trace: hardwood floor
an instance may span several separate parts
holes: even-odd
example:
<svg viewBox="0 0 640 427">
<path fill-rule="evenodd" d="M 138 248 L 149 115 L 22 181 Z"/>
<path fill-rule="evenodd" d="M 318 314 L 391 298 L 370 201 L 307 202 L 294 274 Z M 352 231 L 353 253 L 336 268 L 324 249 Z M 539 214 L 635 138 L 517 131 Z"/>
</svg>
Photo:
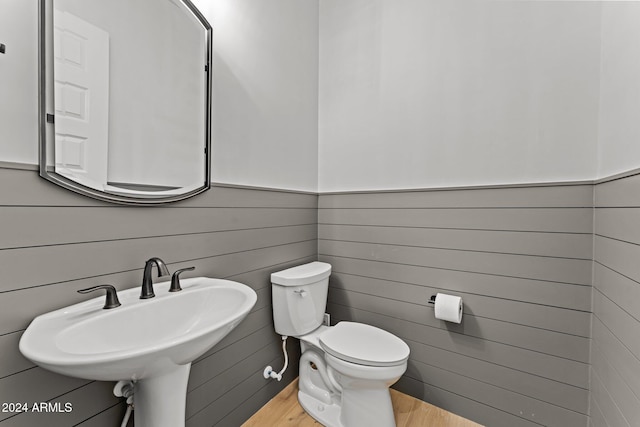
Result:
<svg viewBox="0 0 640 427">
<path fill-rule="evenodd" d="M 391 389 L 392 402 L 394 409 L 397 427 L 483 427 L 478 424 L 402 393 Z M 296 379 L 251 417 L 242 427 L 317 427 L 322 425 L 304 412 L 297 400 L 298 387 Z"/>
</svg>

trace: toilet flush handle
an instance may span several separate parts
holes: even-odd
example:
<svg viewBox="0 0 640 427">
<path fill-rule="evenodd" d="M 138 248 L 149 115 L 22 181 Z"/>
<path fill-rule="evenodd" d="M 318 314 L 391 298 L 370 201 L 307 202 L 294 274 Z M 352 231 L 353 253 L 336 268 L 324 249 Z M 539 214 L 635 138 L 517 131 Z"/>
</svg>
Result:
<svg viewBox="0 0 640 427">
<path fill-rule="evenodd" d="M 298 289 L 300 290 L 294 290 L 294 293 L 298 294 L 301 297 L 305 297 L 307 295 L 307 291 L 303 289 Z"/>
</svg>

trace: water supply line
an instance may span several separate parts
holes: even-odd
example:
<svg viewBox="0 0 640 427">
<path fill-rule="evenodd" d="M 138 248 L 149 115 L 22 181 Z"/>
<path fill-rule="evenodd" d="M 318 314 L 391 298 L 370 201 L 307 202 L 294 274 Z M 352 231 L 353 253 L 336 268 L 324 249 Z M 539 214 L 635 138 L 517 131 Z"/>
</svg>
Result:
<svg viewBox="0 0 640 427">
<path fill-rule="evenodd" d="M 120 427 L 126 427 L 134 407 L 133 400 L 134 402 L 134 385 L 132 381 L 118 381 L 114 387 L 113 392 L 116 397 L 123 397 L 126 399 L 127 407 L 123 420 Z"/>
<path fill-rule="evenodd" d="M 132 411 L 133 409 L 133 405 L 129 404 L 128 403 L 127 408 L 123 420 L 120 427 L 127 427 L 128 422 Z"/>
<path fill-rule="evenodd" d="M 264 369 L 263 374 L 264 378 L 267 379 L 271 378 L 280 381 L 282 380 L 282 375 L 286 370 L 288 366 L 288 356 L 286 346 L 286 341 L 289 336 L 282 336 L 282 348 L 284 356 L 284 365 L 281 371 L 276 373 L 271 366 L 268 366 Z"/>
</svg>

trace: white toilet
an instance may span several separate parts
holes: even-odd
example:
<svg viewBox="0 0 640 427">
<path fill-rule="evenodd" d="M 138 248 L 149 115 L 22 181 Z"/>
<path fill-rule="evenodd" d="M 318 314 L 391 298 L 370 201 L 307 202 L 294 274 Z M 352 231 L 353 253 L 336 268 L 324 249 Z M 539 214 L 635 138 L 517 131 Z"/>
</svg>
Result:
<svg viewBox="0 0 640 427">
<path fill-rule="evenodd" d="M 276 332 L 281 335 L 300 339 L 302 355 L 300 361 L 298 400 L 307 413 L 327 427 L 396 427 L 388 388 L 397 381 L 406 370 L 410 350 L 405 342 L 391 333 L 369 325 L 351 322 L 341 322 L 332 327 L 323 325 L 331 265 L 323 262 L 313 262 L 271 274 L 274 323 Z"/>
</svg>

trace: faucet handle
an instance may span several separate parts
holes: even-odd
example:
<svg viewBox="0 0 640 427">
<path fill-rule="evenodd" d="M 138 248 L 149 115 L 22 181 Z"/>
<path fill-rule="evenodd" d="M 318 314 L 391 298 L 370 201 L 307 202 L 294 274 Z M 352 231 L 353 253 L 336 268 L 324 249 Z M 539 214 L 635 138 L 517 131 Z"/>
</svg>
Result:
<svg viewBox="0 0 640 427">
<path fill-rule="evenodd" d="M 78 293 L 84 294 L 103 289 L 106 290 L 106 300 L 103 309 L 108 309 L 115 308 L 121 305 L 118 299 L 117 293 L 115 287 L 111 285 L 107 284 L 102 284 L 104 285 L 100 285 L 84 289 L 78 290 Z"/>
<path fill-rule="evenodd" d="M 182 290 L 181 286 L 180 285 L 179 276 L 182 272 L 186 271 L 190 271 L 195 269 L 195 265 L 194 267 L 190 267 L 181 269 L 174 272 L 172 276 L 170 290 L 169 288 L 169 292 L 177 292 Z"/>
</svg>

